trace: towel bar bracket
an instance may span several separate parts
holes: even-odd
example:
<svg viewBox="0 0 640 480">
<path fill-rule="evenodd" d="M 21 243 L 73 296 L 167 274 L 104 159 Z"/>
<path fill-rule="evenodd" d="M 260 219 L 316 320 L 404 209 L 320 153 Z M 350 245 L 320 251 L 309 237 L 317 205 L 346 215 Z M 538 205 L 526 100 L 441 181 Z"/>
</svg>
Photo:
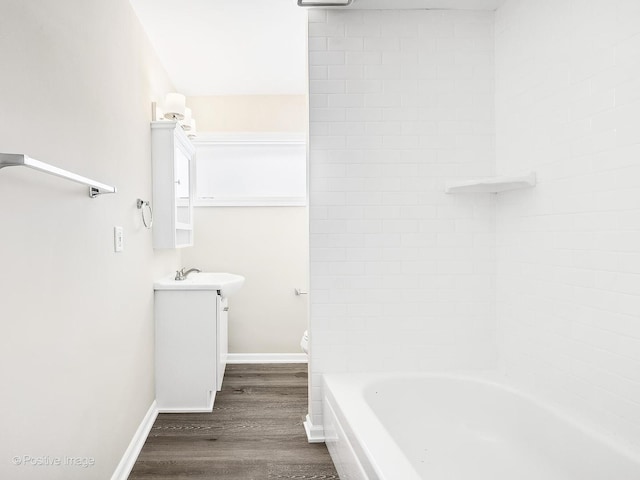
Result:
<svg viewBox="0 0 640 480">
<path fill-rule="evenodd" d="M 94 198 L 103 193 L 105 193 L 106 192 L 101 192 L 99 188 L 91 186 L 89 186 L 89 196 L 90 198 Z M 111 193 L 113 192 L 109 192 L 107 193 Z"/>
</svg>

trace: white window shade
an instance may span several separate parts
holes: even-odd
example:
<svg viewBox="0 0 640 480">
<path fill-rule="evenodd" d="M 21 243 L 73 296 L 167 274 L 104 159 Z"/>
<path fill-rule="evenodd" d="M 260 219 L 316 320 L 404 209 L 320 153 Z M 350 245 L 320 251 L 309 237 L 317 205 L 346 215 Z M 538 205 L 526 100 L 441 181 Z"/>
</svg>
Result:
<svg viewBox="0 0 640 480">
<path fill-rule="evenodd" d="M 213 134 L 204 135 L 194 140 L 196 151 L 196 206 L 305 205 L 307 197 L 306 162 L 306 147 L 304 134 L 248 134 Z"/>
</svg>

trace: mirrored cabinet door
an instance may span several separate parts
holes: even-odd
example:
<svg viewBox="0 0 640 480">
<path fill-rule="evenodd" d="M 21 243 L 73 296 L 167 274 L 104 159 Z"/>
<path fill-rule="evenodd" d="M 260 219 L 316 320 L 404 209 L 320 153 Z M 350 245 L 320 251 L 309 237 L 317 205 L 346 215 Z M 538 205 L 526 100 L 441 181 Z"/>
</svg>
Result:
<svg viewBox="0 0 640 480">
<path fill-rule="evenodd" d="M 187 153 L 182 148 L 176 147 L 174 153 L 175 184 L 176 224 L 183 226 L 192 224 L 191 214 L 190 193 L 190 180 L 191 160 Z"/>
<path fill-rule="evenodd" d="M 151 123 L 152 154 L 154 222 L 153 229 L 154 248 L 179 248 L 193 245 L 193 182 L 191 177 L 195 159 L 195 148 L 182 129 L 176 122 L 164 121 L 159 121 Z"/>
</svg>

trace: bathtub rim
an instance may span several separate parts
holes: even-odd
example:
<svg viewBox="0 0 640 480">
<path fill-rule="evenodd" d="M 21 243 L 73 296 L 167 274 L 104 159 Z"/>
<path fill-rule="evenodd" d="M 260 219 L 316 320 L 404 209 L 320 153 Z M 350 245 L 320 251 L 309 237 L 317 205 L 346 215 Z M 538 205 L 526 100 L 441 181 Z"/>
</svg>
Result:
<svg viewBox="0 0 640 480">
<path fill-rule="evenodd" d="M 392 480 L 397 477 L 406 480 L 423 480 L 404 453 L 393 439 L 376 414 L 362 396 L 345 395 L 345 382 L 347 387 L 354 387 L 347 379 L 354 374 L 323 374 L 323 415 L 326 414 L 324 404 L 327 402 L 345 434 L 349 443 L 364 471 L 368 474 L 372 469 L 376 480 Z M 368 442 L 366 438 L 381 438 L 388 439 L 388 442 Z M 348 417 L 352 418 L 357 417 L 358 429 L 354 430 Z M 391 472 L 397 476 L 390 478 L 383 472 Z M 335 392 L 331 387 L 343 390 Z M 361 458 L 362 453 L 366 458 Z"/>
</svg>

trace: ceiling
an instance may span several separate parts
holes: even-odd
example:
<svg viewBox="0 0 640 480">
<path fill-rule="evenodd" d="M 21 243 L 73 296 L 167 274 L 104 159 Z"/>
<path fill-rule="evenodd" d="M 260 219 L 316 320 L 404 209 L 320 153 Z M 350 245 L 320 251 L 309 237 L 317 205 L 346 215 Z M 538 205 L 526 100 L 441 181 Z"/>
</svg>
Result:
<svg viewBox="0 0 640 480">
<path fill-rule="evenodd" d="M 296 0 L 129 0 L 132 5 L 158 56 L 178 91 L 188 96 L 213 95 L 243 95 L 262 94 L 266 95 L 305 94 L 307 87 L 306 68 L 306 9 L 297 6 Z M 505 0 L 355 0 L 350 8 L 432 8 L 494 10 Z"/>
<path fill-rule="evenodd" d="M 209 95 L 290 94 L 304 94 L 306 90 L 306 10 L 297 6 L 296 0 L 130 0 L 158 56 L 178 91 L 188 96 Z"/>
</svg>

